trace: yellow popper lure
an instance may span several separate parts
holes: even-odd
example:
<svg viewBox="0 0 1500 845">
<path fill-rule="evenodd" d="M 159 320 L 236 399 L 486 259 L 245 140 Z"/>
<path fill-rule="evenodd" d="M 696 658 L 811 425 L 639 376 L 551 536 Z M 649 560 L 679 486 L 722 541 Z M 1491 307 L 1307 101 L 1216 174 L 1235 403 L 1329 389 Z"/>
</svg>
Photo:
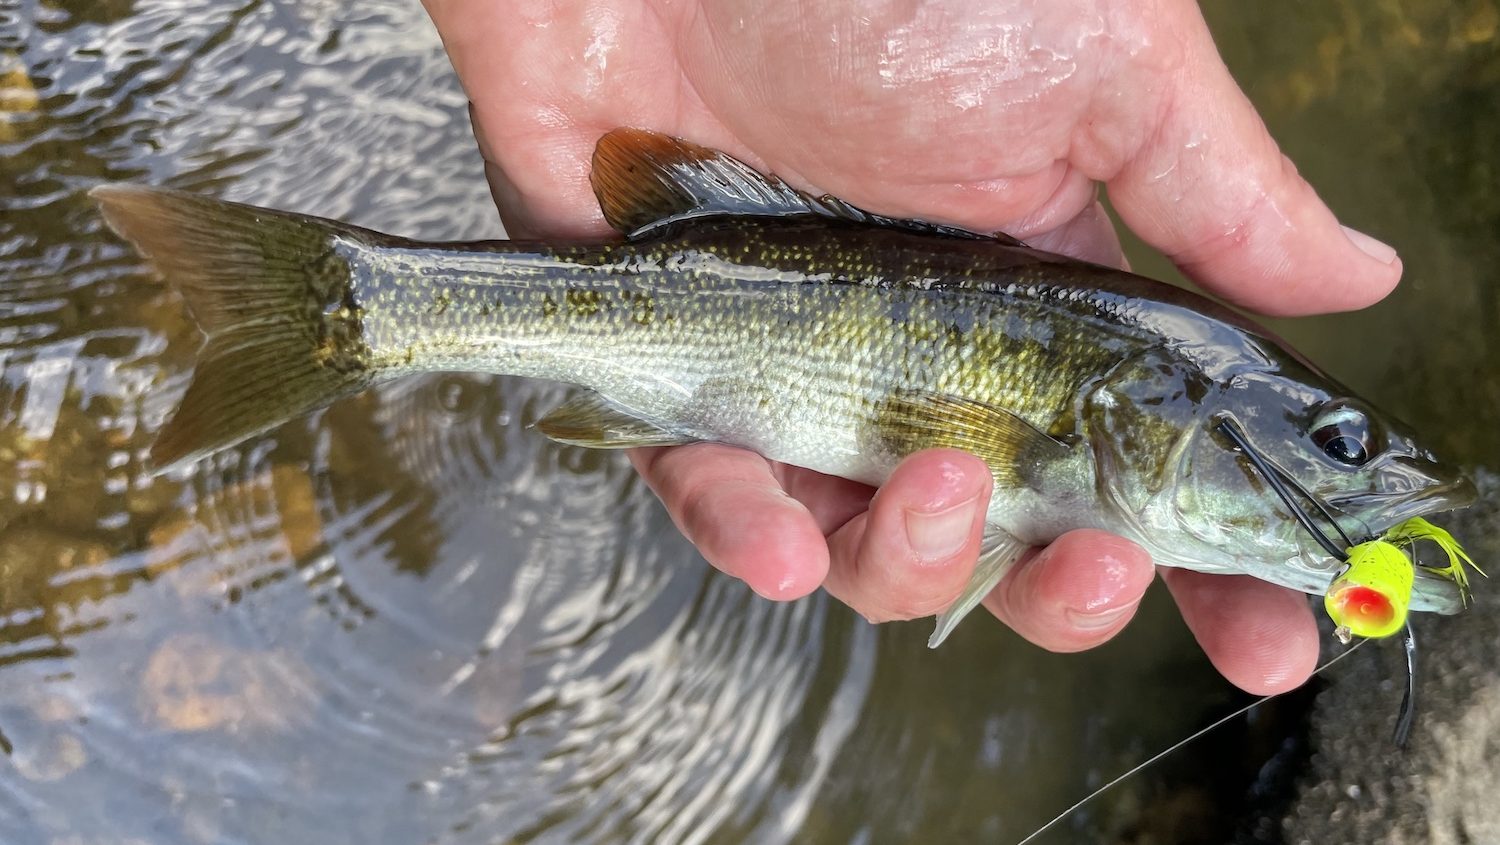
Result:
<svg viewBox="0 0 1500 845">
<path fill-rule="evenodd" d="M 1325 596 L 1325 608 L 1337 626 L 1340 639 L 1346 641 L 1350 635 L 1368 638 L 1380 638 L 1392 635 L 1401 629 L 1405 623 L 1415 574 L 1412 562 L 1397 545 L 1382 539 L 1377 539 L 1350 547 L 1347 566 L 1331 584 Z"/>
<path fill-rule="evenodd" d="M 1337 626 L 1339 638 L 1347 641 L 1350 636 L 1377 638 L 1389 636 L 1402 629 L 1406 621 L 1415 574 L 1415 565 L 1404 549 L 1421 540 L 1431 541 L 1447 554 L 1448 565 L 1443 567 L 1424 567 L 1457 583 L 1466 601 L 1468 594 L 1468 581 L 1465 565 L 1483 573 L 1449 532 L 1420 518 L 1412 518 L 1393 527 L 1378 538 L 1349 547 L 1346 566 L 1330 585 L 1325 595 L 1325 608 Z"/>
</svg>

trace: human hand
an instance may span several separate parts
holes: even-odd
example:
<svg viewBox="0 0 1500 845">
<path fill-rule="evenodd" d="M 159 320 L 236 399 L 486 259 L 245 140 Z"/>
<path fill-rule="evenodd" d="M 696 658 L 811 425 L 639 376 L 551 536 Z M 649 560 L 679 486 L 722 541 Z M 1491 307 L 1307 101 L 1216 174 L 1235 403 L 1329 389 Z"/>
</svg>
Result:
<svg viewBox="0 0 1500 845">
<path fill-rule="evenodd" d="M 1123 264 L 1118 241 L 1095 196 L 1101 181 L 1125 223 L 1205 288 L 1233 302 L 1272 315 L 1360 308 L 1383 297 L 1401 276 L 1395 250 L 1340 225 L 1277 147 L 1221 62 L 1196 5 L 1188 0 L 1025 3 L 961 0 L 936 5 L 895 2 L 796 4 L 762 0 L 601 0 L 564 4 L 523 0 L 425 0 L 466 91 L 493 194 L 513 237 L 593 236 L 608 232 L 587 182 L 594 141 L 615 126 L 647 127 L 719 148 L 805 189 L 833 194 L 871 211 L 1006 232 L 1039 247 L 1103 263 Z M 794 599 L 822 586 L 869 618 L 883 620 L 931 616 L 954 599 L 974 566 L 991 476 L 978 458 L 947 450 L 909 457 L 878 492 L 713 443 L 633 452 L 632 458 L 681 528 L 710 562 L 769 598 Z M 1020 563 L 984 604 L 1033 643 L 1061 652 L 1103 643 L 1125 626 L 1154 573 L 1140 547 L 1102 532 L 1076 531 Z M 1229 680 L 1250 692 L 1271 694 L 1303 683 L 1316 663 L 1318 635 L 1305 597 L 1259 580 L 1164 569 L 1162 574 L 1206 654 Z"/>
</svg>

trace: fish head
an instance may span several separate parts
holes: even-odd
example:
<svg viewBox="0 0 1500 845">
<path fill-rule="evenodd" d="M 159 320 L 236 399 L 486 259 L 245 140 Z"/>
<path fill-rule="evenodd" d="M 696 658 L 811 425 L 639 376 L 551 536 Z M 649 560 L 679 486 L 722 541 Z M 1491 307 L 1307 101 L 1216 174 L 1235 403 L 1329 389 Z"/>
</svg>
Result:
<svg viewBox="0 0 1500 845">
<path fill-rule="evenodd" d="M 1307 592 L 1322 593 L 1344 563 L 1322 547 L 1277 492 L 1265 469 L 1257 466 L 1246 451 L 1253 450 L 1320 529 L 1341 549 L 1346 543 L 1301 491 L 1318 501 L 1354 544 L 1371 539 L 1411 517 L 1431 515 L 1472 504 L 1478 493 L 1458 466 L 1439 460 L 1410 427 L 1308 368 L 1287 367 L 1275 370 L 1239 372 L 1210 393 L 1182 451 L 1173 501 L 1180 524 L 1192 527 L 1198 536 L 1211 536 L 1234 556 L 1236 570 Z M 1452 613 L 1463 607 L 1457 583 L 1418 568 L 1411 609 Z M 1237 429 L 1245 447 L 1225 430 L 1226 421 Z"/>
</svg>

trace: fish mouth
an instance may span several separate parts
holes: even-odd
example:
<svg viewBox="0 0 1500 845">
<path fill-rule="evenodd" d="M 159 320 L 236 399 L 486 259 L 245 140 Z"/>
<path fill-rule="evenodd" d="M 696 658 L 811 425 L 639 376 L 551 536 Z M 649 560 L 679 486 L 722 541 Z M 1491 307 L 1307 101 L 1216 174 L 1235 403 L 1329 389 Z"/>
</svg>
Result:
<svg viewBox="0 0 1500 845">
<path fill-rule="evenodd" d="M 1427 516 L 1467 507 L 1477 501 L 1478 493 L 1476 486 L 1468 478 L 1460 477 L 1453 481 L 1394 498 L 1389 494 L 1373 494 L 1365 493 L 1344 497 L 1330 497 L 1326 503 L 1339 512 L 1357 520 L 1363 528 L 1376 536 L 1412 517 Z"/>
<path fill-rule="evenodd" d="M 1477 487 L 1468 478 L 1460 477 L 1454 481 L 1392 499 L 1388 494 L 1365 494 L 1329 500 L 1328 504 L 1340 512 L 1356 519 L 1375 536 L 1383 534 L 1391 528 L 1413 517 L 1426 517 L 1459 509 L 1473 504 L 1478 498 Z M 1466 600 L 1458 584 L 1452 579 L 1434 573 L 1420 565 L 1415 567 L 1415 576 L 1410 603 L 1410 610 L 1452 615 L 1462 611 Z"/>
</svg>

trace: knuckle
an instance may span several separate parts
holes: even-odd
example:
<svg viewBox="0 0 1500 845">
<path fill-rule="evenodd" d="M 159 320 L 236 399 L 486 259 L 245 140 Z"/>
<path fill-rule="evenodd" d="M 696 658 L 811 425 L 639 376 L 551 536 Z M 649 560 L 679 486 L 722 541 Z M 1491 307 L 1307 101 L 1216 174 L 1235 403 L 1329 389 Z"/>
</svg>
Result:
<svg viewBox="0 0 1500 845">
<path fill-rule="evenodd" d="M 940 594 L 909 596 L 905 597 L 898 603 L 904 619 L 916 619 L 934 616 L 940 613 L 953 603 L 957 596 L 946 593 Z"/>
<path fill-rule="evenodd" d="M 838 597 L 868 623 L 877 625 L 895 621 L 903 621 L 912 617 L 903 613 L 901 608 L 888 601 L 886 596 L 871 590 L 868 585 L 849 584 L 853 589 L 841 590 Z"/>
</svg>

